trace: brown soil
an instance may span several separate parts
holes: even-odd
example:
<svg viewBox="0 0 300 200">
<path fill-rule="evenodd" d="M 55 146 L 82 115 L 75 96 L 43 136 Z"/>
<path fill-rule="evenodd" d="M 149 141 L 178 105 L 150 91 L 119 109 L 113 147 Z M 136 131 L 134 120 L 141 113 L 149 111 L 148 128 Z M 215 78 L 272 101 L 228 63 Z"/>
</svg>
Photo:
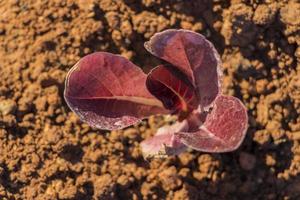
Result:
<svg viewBox="0 0 300 200">
<path fill-rule="evenodd" d="M 101 0 L 97 2 L 93 0 L 66 1 L 56 0 L 47 1 L 37 0 L 9 0 L 0 2 L 0 167 L 0 199 L 167 199 L 171 200 L 190 199 L 300 199 L 300 18 L 300 3 L 292 0 L 234 0 L 228 1 L 194 0 L 188 1 L 166 0 Z M 164 122 L 163 118 L 153 117 L 139 125 L 122 131 L 106 132 L 92 129 L 79 121 L 66 105 L 63 98 L 64 80 L 66 73 L 82 56 L 95 51 L 106 51 L 121 54 L 130 59 L 146 71 L 159 62 L 144 50 L 143 43 L 156 32 L 169 28 L 183 28 L 200 32 L 216 45 L 224 63 L 224 89 L 226 93 L 240 98 L 248 108 L 250 126 L 246 139 L 236 152 L 221 154 L 210 154 L 192 151 L 163 160 L 144 161 L 138 143 L 153 134 Z"/>
</svg>

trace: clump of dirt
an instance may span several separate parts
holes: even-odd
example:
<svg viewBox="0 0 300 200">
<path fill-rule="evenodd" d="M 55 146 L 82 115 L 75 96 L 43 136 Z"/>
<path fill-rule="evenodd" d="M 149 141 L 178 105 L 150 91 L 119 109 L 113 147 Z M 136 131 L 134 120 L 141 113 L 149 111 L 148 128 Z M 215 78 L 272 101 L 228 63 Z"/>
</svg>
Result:
<svg viewBox="0 0 300 200">
<path fill-rule="evenodd" d="M 59 1 L 23 0 L 0 2 L 0 61 L 0 199 L 181 199 L 300 199 L 299 175 L 300 171 L 300 40 L 300 3 L 294 0 L 262 1 L 235 0 L 229 1 L 219 1 L 197 0 L 192 1 L 117 0 Z M 154 134 L 158 128 L 169 120 L 163 117 L 152 117 L 138 125 L 119 131 L 105 132 L 93 129 L 81 122 L 69 109 L 63 100 L 64 79 L 67 71 L 84 55 L 97 51 L 105 51 L 121 54 L 140 66 L 146 71 L 159 62 L 144 50 L 143 43 L 155 33 L 168 28 L 184 28 L 199 32 L 207 37 L 216 47 L 222 57 L 224 72 L 224 91 L 241 99 L 248 108 L 249 120 L 249 130 L 245 141 L 236 152 L 221 154 L 209 154 L 191 151 L 163 160 L 144 161 L 139 145 L 142 140 Z"/>
</svg>

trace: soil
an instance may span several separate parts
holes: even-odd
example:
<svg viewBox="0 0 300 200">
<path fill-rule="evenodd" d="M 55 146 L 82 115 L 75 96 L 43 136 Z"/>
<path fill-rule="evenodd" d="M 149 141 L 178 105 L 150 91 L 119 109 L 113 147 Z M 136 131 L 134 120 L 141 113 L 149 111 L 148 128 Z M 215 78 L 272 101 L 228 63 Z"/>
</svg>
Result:
<svg viewBox="0 0 300 200">
<path fill-rule="evenodd" d="M 55 0 L 50 1 L 38 0 L 10 0 L 0 2 L 0 155 L 0 199 L 163 199 L 173 200 L 198 199 L 268 199 L 300 199 L 300 16 L 300 2 L 291 0 L 235 0 L 227 1 L 196 0 L 190 1 L 168 0 L 89 0 L 67 1 Z M 63 99 L 64 79 L 67 71 L 84 55 L 97 51 L 104 51 L 121 54 L 147 71 L 157 64 L 158 60 L 145 51 L 143 45 L 154 33 L 169 28 L 183 28 L 199 32 L 207 37 L 216 47 L 222 57 L 224 73 L 224 91 L 241 99 L 248 108 L 249 120 L 249 128 L 246 139 L 237 151 L 223 154 L 209 154 L 190 150 L 180 155 L 161 160 L 144 161 L 139 145 L 142 140 L 154 134 L 156 129 L 166 123 L 168 119 L 161 117 L 152 117 L 140 124 L 121 131 L 106 132 L 93 129 L 81 122 L 70 110 Z"/>
</svg>

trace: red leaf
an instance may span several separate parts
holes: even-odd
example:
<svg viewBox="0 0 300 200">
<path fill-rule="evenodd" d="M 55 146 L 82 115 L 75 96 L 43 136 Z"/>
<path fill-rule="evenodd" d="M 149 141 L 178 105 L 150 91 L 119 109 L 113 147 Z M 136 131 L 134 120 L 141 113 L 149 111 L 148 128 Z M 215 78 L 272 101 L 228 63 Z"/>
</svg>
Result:
<svg viewBox="0 0 300 200">
<path fill-rule="evenodd" d="M 232 151 L 238 148 L 245 137 L 248 124 L 248 118 L 246 109 L 240 100 L 234 97 L 230 96 L 224 96 L 222 95 L 217 97 L 213 109 L 206 117 L 204 124 L 200 126 L 197 131 L 181 132 L 177 134 L 183 143 L 188 146 L 192 148 L 200 151 L 211 152 L 225 152 Z"/>
<path fill-rule="evenodd" d="M 213 102 L 220 92 L 220 79 L 222 74 L 220 69 L 221 63 L 219 56 L 213 45 L 200 34 L 191 31 L 183 30 L 177 30 L 171 29 L 155 34 L 149 41 L 145 43 L 145 48 L 154 55 L 170 63 L 186 74 L 190 81 L 196 88 L 201 107 L 207 109 Z"/>
<path fill-rule="evenodd" d="M 186 149 L 186 147 L 174 133 L 181 131 L 186 131 L 188 130 L 188 126 L 187 121 L 184 121 L 180 123 L 178 122 L 172 125 L 159 128 L 155 136 L 143 141 L 141 144 L 143 154 L 145 159 L 158 158 L 164 157 L 172 155 L 176 155 L 182 152 Z"/>
<path fill-rule="evenodd" d="M 140 120 L 153 114 L 168 113 L 163 107 L 162 103 L 151 95 L 147 90 L 145 85 L 146 77 L 142 70 L 126 59 L 120 56 L 102 52 L 98 52 L 86 56 L 79 61 L 69 72 L 66 79 L 65 95 L 65 99 L 71 109 L 84 121 L 94 127 L 111 130 L 123 128 L 134 124 Z"/>
<path fill-rule="evenodd" d="M 188 112 L 192 110 L 197 108 L 198 105 L 196 95 L 194 91 L 194 87 L 187 81 L 183 80 L 184 74 L 179 73 L 167 66 L 161 65 L 151 70 L 147 77 L 146 85 L 149 91 L 157 98 L 161 100 L 166 108 L 175 112 L 178 111 Z"/>
</svg>

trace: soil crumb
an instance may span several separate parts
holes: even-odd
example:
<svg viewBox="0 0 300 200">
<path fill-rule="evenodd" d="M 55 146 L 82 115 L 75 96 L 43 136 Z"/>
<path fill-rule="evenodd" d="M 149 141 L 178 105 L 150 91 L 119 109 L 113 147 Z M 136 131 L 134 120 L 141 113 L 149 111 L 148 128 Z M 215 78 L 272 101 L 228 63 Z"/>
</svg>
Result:
<svg viewBox="0 0 300 200">
<path fill-rule="evenodd" d="M 10 0 L 12 1 L 0 1 L 0 75 L 0 199 L 117 199 L 165 199 L 169 200 L 226 199 L 300 199 L 300 43 L 300 2 L 295 0 L 259 1 L 239 0 L 223 1 L 195 0 L 191 1 L 155 0 L 86 0 L 72 1 Z M 68 108 L 63 98 L 64 81 L 67 71 L 84 55 L 98 51 L 105 51 L 123 55 L 147 71 L 160 62 L 147 53 L 143 46 L 144 42 L 155 33 L 170 28 L 182 28 L 196 31 L 206 36 L 216 47 L 222 58 L 224 73 L 224 91 L 241 99 L 247 107 L 249 116 L 249 128 L 246 139 L 238 150 L 231 153 L 213 154 L 191 151 L 163 160 L 154 160 L 147 162 L 143 159 L 139 144 L 142 140 L 154 134 L 154 132 L 168 120 L 162 117 L 152 117 L 140 124 L 121 131 L 105 132 L 93 129 L 81 122 Z"/>
</svg>

